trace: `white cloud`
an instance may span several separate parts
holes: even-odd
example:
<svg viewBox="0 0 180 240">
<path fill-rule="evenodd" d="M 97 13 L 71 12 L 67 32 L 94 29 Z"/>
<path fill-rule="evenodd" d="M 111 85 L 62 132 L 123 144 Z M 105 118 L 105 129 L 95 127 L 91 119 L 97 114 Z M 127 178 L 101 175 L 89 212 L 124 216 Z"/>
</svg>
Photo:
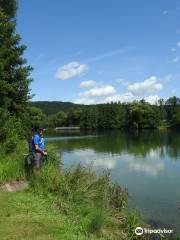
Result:
<svg viewBox="0 0 180 240">
<path fill-rule="evenodd" d="M 162 90 L 163 86 L 162 83 L 158 83 L 158 80 L 156 76 L 152 76 L 142 82 L 137 82 L 129 85 L 128 87 L 128 91 L 132 92 L 135 95 L 146 95 L 144 94 L 153 93 L 151 92 Z"/>
<path fill-rule="evenodd" d="M 141 82 L 136 82 L 128 85 L 128 81 L 124 79 L 119 79 L 115 80 L 121 84 L 127 85 L 126 91 L 123 93 L 118 93 L 115 88 L 111 85 L 103 85 L 102 81 L 101 83 L 97 81 L 91 80 L 81 82 L 80 87 L 84 88 L 89 87 L 92 85 L 93 87 L 78 94 L 78 98 L 74 100 L 75 103 L 86 104 L 96 104 L 112 102 L 127 102 L 138 101 L 144 98 L 146 102 L 150 103 L 151 104 L 156 104 L 160 97 L 157 95 L 150 94 L 156 91 L 162 90 L 164 83 L 171 80 L 172 79 L 172 75 L 171 74 L 167 74 L 162 78 L 157 78 L 156 76 L 152 76 L 148 78 Z"/>
<path fill-rule="evenodd" d="M 177 41 L 177 46 L 180 47 L 180 40 L 178 43 Z"/>
<path fill-rule="evenodd" d="M 92 80 L 86 80 L 88 81 L 84 81 L 80 83 L 80 87 L 82 88 L 86 88 L 93 87 L 96 83 L 96 81 Z"/>
<path fill-rule="evenodd" d="M 115 93 L 116 91 L 114 87 L 110 85 L 105 85 L 107 86 L 95 87 L 82 93 L 79 93 L 79 96 L 82 97 L 88 98 L 95 97 L 101 97 L 111 95 Z"/>
<path fill-rule="evenodd" d="M 145 97 L 145 101 L 151 104 L 156 104 L 160 98 L 158 95 L 153 95 L 151 96 Z"/>
<path fill-rule="evenodd" d="M 125 103 L 130 102 L 131 102 L 135 100 L 141 100 L 142 98 L 135 96 L 130 92 L 126 92 L 126 93 L 114 95 L 114 96 L 107 97 L 104 102 L 122 102 L 120 103 L 127 102 Z M 153 105 L 154 103 L 155 105 L 160 98 L 158 95 L 151 95 L 153 96 L 148 96 L 144 98 L 146 102 L 147 102 Z"/>
<path fill-rule="evenodd" d="M 135 99 L 134 95 L 130 92 L 126 92 L 128 93 L 114 95 L 114 96 L 107 97 L 105 100 L 105 102 L 120 102 L 118 101 L 123 102 L 129 102 L 135 100 Z"/>
<path fill-rule="evenodd" d="M 66 65 L 62 66 L 57 70 L 56 75 L 55 75 L 57 79 L 63 80 L 67 80 L 68 79 L 76 76 L 80 76 L 82 74 L 86 71 L 87 71 L 88 67 L 86 64 L 82 64 L 78 62 L 74 61 L 75 62 L 71 62 Z"/>
<path fill-rule="evenodd" d="M 122 78 L 118 78 L 120 79 L 116 79 L 116 82 L 126 86 L 127 85 L 129 84 L 128 81 Z"/>
<path fill-rule="evenodd" d="M 176 57 L 172 60 L 174 63 L 178 63 L 179 62 L 179 58 L 177 57 Z"/>
</svg>

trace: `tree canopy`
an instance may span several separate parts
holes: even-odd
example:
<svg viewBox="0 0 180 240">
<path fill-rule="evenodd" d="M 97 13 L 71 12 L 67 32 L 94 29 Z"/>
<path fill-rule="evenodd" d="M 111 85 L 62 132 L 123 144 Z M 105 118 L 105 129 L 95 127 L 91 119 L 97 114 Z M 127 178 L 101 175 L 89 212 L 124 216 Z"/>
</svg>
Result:
<svg viewBox="0 0 180 240">
<path fill-rule="evenodd" d="M 0 0 L 0 7 L 1 9 L 8 17 L 13 18 L 15 17 L 18 6 L 18 1 L 16 0 Z"/>
<path fill-rule="evenodd" d="M 15 30 L 15 26 L 16 26 L 15 22 L 10 21 L 8 17 L 1 11 L 0 12 L 0 71 L 0 107 L 7 109 L 10 113 L 14 114 L 19 117 L 25 111 L 27 103 L 30 98 L 30 92 L 29 85 L 31 81 L 30 74 L 32 68 L 26 64 L 26 59 L 23 58 L 23 54 L 26 47 L 25 45 L 21 45 L 20 42 L 21 38 L 19 34 L 16 34 Z"/>
<path fill-rule="evenodd" d="M 30 90 L 29 86 L 31 82 L 30 74 L 32 69 L 27 63 L 23 55 L 26 46 L 20 43 L 21 39 L 20 35 L 16 33 L 16 23 L 15 18 L 17 7 L 17 1 L 9 0 L 0 0 L 0 145 L 4 147 L 6 151 L 13 150 L 18 142 L 18 139 L 25 136 L 25 131 L 28 127 L 24 127 L 29 124 L 28 102 L 30 98 Z"/>
</svg>

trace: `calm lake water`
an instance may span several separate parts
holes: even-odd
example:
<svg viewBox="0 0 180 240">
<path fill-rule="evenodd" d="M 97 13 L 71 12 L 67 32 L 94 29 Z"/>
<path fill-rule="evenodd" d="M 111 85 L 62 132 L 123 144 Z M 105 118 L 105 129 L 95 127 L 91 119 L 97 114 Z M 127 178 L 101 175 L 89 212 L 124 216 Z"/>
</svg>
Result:
<svg viewBox="0 0 180 240">
<path fill-rule="evenodd" d="M 48 135 L 47 141 L 52 142 L 57 145 L 61 155 L 64 167 L 73 167 L 80 163 L 84 165 L 90 165 L 97 170 L 108 169 L 111 171 L 112 180 L 116 181 L 122 186 L 127 188 L 129 193 L 129 206 L 138 209 L 143 217 L 147 221 L 155 227 L 168 227 L 180 233 L 180 132 L 176 131 L 153 131 L 148 130 L 144 131 L 127 132 L 117 131 L 95 132 L 80 132 L 82 131 L 67 132 L 59 131 Z"/>
</svg>

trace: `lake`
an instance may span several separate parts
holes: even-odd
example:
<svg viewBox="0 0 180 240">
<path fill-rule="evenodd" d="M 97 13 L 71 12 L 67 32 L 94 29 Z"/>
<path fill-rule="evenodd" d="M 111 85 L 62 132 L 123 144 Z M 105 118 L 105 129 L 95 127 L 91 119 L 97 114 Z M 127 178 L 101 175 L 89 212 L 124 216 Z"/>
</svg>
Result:
<svg viewBox="0 0 180 240">
<path fill-rule="evenodd" d="M 173 229 L 180 234 L 180 132 L 176 131 L 156 130 L 149 130 L 128 132 L 115 130 L 99 132 L 93 131 L 81 131 L 76 130 L 72 131 L 58 131 L 48 134 L 47 141 L 53 143 L 58 147 L 63 163 L 63 168 L 76 166 L 80 163 L 87 166 L 91 166 L 98 171 L 105 169 L 110 169 L 112 180 L 117 182 L 122 186 L 128 189 L 129 199 L 128 203 L 130 207 L 138 209 L 145 220 L 155 227 L 164 227 Z"/>
</svg>

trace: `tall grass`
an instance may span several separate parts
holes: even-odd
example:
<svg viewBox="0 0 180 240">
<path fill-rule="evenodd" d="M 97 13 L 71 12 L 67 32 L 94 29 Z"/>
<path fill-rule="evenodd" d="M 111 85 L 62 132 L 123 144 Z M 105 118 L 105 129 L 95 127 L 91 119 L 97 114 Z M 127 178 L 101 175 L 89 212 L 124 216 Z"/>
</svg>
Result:
<svg viewBox="0 0 180 240">
<path fill-rule="evenodd" d="M 1 183 L 14 180 L 21 180 L 25 178 L 24 159 L 24 154 L 27 153 L 27 143 L 22 141 L 18 143 L 16 148 L 10 153 L 7 154 L 6 150 L 1 146 L 0 149 L 0 183 Z"/>
<path fill-rule="evenodd" d="M 31 177 L 30 186 L 31 186 L 30 190 L 52 200 L 52 205 L 60 212 L 74 219 L 74 223 L 80 226 L 81 231 L 89 238 L 93 233 L 100 237 L 106 236 L 110 239 L 128 239 L 128 235 L 128 231 L 131 229 L 130 224 L 125 216 L 125 211 L 127 203 L 127 192 L 118 185 L 111 182 L 109 172 L 104 172 L 100 175 L 98 175 L 90 168 L 84 167 L 80 165 L 75 168 L 62 170 L 58 167 L 60 166 L 57 158 L 52 161 L 49 161 L 38 173 Z M 136 220 L 137 227 L 139 223 L 138 217 L 136 217 L 137 221 Z M 134 238 L 129 238 L 130 239 L 136 239 Z"/>
</svg>

